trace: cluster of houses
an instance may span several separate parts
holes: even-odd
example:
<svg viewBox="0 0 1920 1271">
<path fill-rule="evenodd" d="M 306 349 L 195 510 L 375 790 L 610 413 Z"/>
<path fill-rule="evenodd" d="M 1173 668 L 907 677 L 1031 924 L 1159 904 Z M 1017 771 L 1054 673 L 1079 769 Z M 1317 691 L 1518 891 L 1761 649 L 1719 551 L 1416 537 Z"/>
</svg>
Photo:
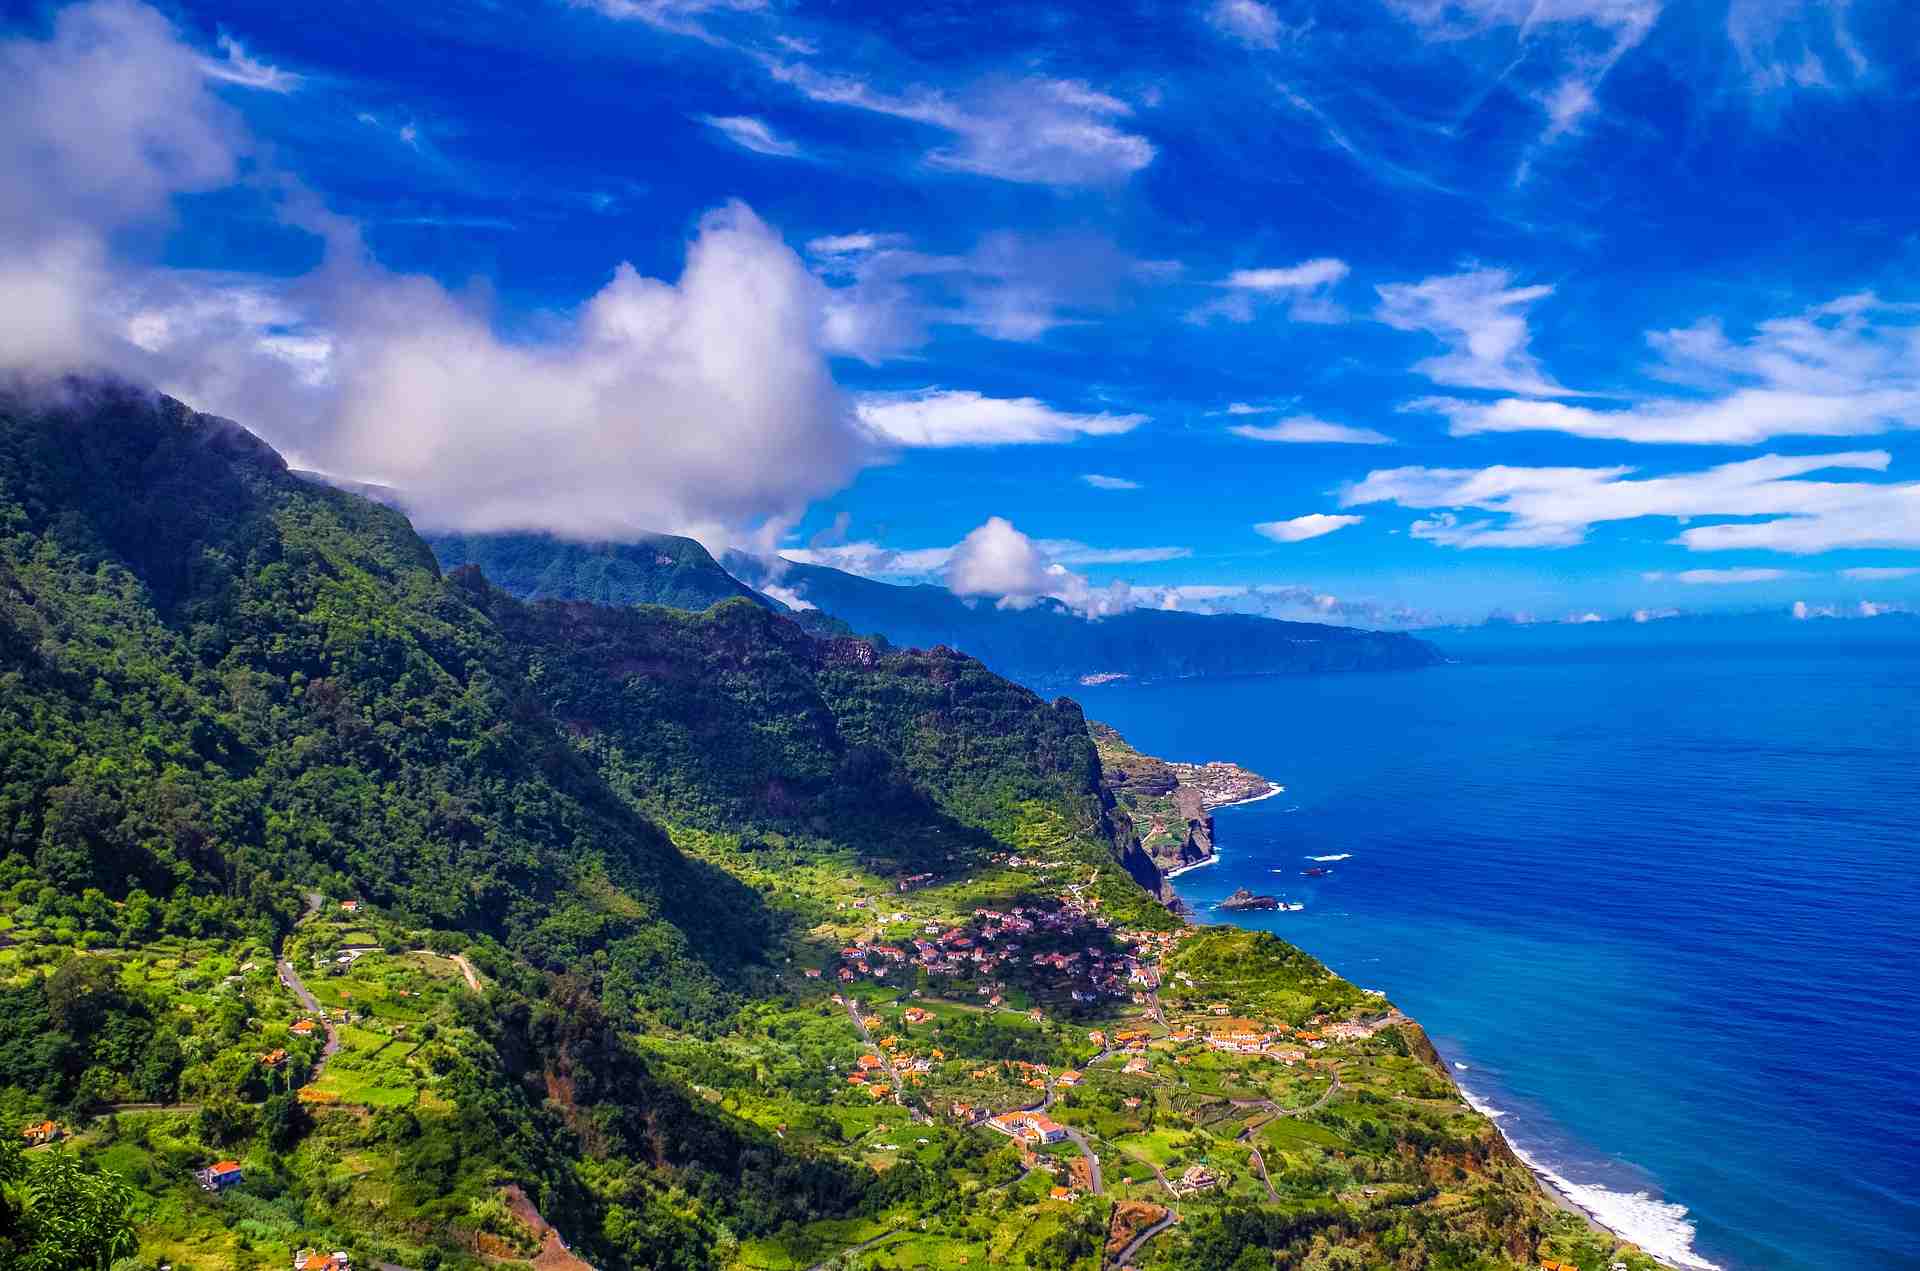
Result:
<svg viewBox="0 0 1920 1271">
<path fill-rule="evenodd" d="M 293 1271 L 351 1271 L 351 1260 L 349 1254 L 343 1251 L 327 1253 L 304 1248 L 293 1256 Z"/>
<path fill-rule="evenodd" d="M 1042 1112 L 1016 1111 L 988 1118 L 985 1123 L 991 1128 L 1028 1145 L 1045 1145 L 1060 1142 L 1067 1137 L 1067 1129 Z"/>
<path fill-rule="evenodd" d="M 1210 1047 L 1221 1052 L 1265 1056 L 1291 1066 L 1306 1059 L 1308 1052 L 1322 1050 L 1332 1041 L 1360 1041 L 1371 1037 L 1387 1025 L 1391 1020 L 1325 1022 L 1322 1016 L 1308 1022 L 1313 1026 L 1290 1030 L 1227 1015 L 1231 1008 L 1225 1004 L 1215 1004 L 1210 1009 L 1215 1016 L 1225 1016 L 1212 1025 L 1205 1040 Z"/>
<path fill-rule="evenodd" d="M 832 973 L 844 984 L 865 976 L 884 982 L 896 968 L 914 967 L 934 976 L 989 978 L 1020 957 L 1024 937 L 1078 939 L 1089 925 L 1105 929 L 1105 919 L 1088 919 L 1086 908 L 1073 897 L 1065 897 L 1059 908 L 1018 907 L 1006 912 L 984 907 L 975 908 L 971 924 L 950 927 L 930 920 L 906 945 L 858 940 L 839 950 L 839 965 Z M 1104 998 L 1145 1000 L 1144 992 L 1159 987 L 1155 969 L 1132 954 L 1111 954 L 1089 941 L 1079 948 L 1026 953 L 1026 966 L 1051 969 L 1076 982 L 1071 994 L 1077 1002 L 1094 1002 Z M 988 982 L 975 990 L 993 1006 L 1001 1005 L 1005 982 Z M 821 978 L 821 970 L 806 969 L 806 978 Z"/>
</svg>

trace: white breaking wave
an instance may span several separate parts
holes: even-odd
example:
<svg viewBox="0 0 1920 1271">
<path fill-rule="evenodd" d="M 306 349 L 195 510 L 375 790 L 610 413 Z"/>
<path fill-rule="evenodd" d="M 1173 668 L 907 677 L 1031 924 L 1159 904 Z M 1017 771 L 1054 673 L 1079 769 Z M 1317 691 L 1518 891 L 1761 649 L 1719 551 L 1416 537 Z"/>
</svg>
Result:
<svg viewBox="0 0 1920 1271">
<path fill-rule="evenodd" d="M 1468 1071 L 1469 1067 L 1466 1063 L 1455 1061 L 1453 1065 L 1458 1071 Z"/>
<path fill-rule="evenodd" d="M 1534 1158 L 1516 1148 L 1516 1153 L 1527 1166 L 1603 1226 L 1628 1239 L 1665 1264 L 1688 1271 L 1722 1271 L 1719 1265 L 1702 1258 L 1692 1247 L 1696 1232 L 1685 1205 L 1658 1200 L 1645 1192 L 1621 1193 L 1596 1185 L 1574 1183 L 1539 1164 Z"/>
<path fill-rule="evenodd" d="M 1269 783 L 1269 787 L 1264 793 L 1217 805 L 1219 807 L 1239 806 L 1265 800 L 1276 796 L 1284 792 L 1285 787 L 1275 783 Z"/>
<path fill-rule="evenodd" d="M 1352 853 L 1341 853 L 1337 854 L 1309 856 L 1305 858 L 1317 862 L 1336 862 L 1352 858 Z"/>
<path fill-rule="evenodd" d="M 1541 1164 L 1536 1158 L 1512 1143 L 1512 1138 L 1501 1131 L 1518 1158 L 1543 1181 L 1602 1226 L 1637 1245 L 1664 1265 L 1688 1271 L 1724 1271 L 1720 1266 L 1701 1257 L 1693 1248 L 1696 1229 L 1684 1205 L 1659 1200 L 1645 1192 L 1620 1193 L 1596 1184 L 1577 1184 Z M 1496 1123 L 1507 1114 L 1461 1086 L 1456 1086 L 1469 1106 Z M 1455 1067 L 1465 1071 L 1466 1065 L 1455 1062 Z"/>
<path fill-rule="evenodd" d="M 1485 1116 L 1490 1120 L 1497 1121 L 1506 1115 L 1505 1111 L 1497 1108 L 1481 1099 L 1463 1086 L 1459 1086 L 1460 1093 L 1467 1104 L 1475 1111 Z"/>
</svg>

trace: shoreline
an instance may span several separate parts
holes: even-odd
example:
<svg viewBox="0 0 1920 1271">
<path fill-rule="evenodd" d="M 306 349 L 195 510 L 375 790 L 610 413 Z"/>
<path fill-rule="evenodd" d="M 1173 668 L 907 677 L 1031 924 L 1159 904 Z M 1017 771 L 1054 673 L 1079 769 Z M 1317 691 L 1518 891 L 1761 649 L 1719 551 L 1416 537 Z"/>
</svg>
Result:
<svg viewBox="0 0 1920 1271">
<path fill-rule="evenodd" d="M 1285 786 L 1269 781 L 1267 791 L 1261 794 L 1251 796 L 1214 805 L 1205 809 L 1208 813 L 1223 808 L 1251 804 L 1271 798 L 1285 792 Z"/>
<path fill-rule="evenodd" d="M 1162 876 L 1163 880 L 1170 881 L 1174 878 L 1189 872 L 1215 863 L 1220 858 L 1217 847 L 1212 853 L 1200 860 L 1176 867 L 1170 870 L 1163 871 Z"/>
<path fill-rule="evenodd" d="M 1175 878 L 1200 868 L 1214 864 L 1220 857 L 1217 841 L 1211 852 L 1202 859 L 1162 871 L 1163 882 L 1170 882 Z M 1211 806 L 1203 809 L 1209 814 L 1221 808 L 1245 805 L 1269 799 L 1285 792 L 1285 786 L 1269 781 L 1267 790 L 1260 794 Z"/>
<path fill-rule="evenodd" d="M 1620 1193 L 1596 1184 L 1582 1185 L 1567 1179 L 1517 1145 L 1499 1122 L 1506 1115 L 1467 1089 L 1450 1068 L 1444 1073 L 1463 1102 L 1474 1111 L 1485 1117 L 1516 1160 L 1527 1169 L 1543 1196 L 1555 1207 L 1578 1218 L 1602 1235 L 1634 1246 L 1661 1265 L 1679 1271 L 1729 1271 L 1693 1252 L 1693 1225 L 1685 1220 L 1686 1207 L 1656 1199 L 1644 1192 Z M 1667 1229 L 1636 1234 L 1626 1229 L 1637 1224 L 1610 1222 L 1580 1197 L 1599 1192 L 1648 1210 L 1647 1221 Z M 1177 875 L 1215 862 L 1219 855 L 1217 847 L 1213 856 L 1162 875 L 1170 883 Z M 1186 912 L 1197 917 L 1196 901 L 1175 892 Z M 1280 792 L 1278 786 L 1268 794 L 1239 802 L 1254 802 Z M 1234 924 L 1235 915 L 1227 912 L 1218 920 Z"/>
<path fill-rule="evenodd" d="M 1632 1202 L 1685 1213 L 1684 1207 L 1654 1200 L 1644 1192 L 1616 1192 L 1597 1184 L 1573 1183 L 1518 1145 L 1500 1124 L 1506 1113 L 1466 1088 L 1451 1071 L 1448 1076 L 1467 1105 L 1489 1121 L 1515 1159 L 1525 1167 L 1544 1196 L 1560 1210 L 1578 1218 L 1598 1233 L 1633 1245 L 1661 1265 L 1681 1271 L 1725 1271 L 1717 1265 L 1691 1253 L 1692 1229 L 1687 1223 L 1685 1232 L 1667 1232 L 1668 1238 L 1678 1236 L 1686 1252 L 1656 1248 L 1646 1234 L 1637 1235 L 1607 1221 L 1595 1207 L 1584 1202 L 1579 1194 L 1596 1191 Z"/>
</svg>

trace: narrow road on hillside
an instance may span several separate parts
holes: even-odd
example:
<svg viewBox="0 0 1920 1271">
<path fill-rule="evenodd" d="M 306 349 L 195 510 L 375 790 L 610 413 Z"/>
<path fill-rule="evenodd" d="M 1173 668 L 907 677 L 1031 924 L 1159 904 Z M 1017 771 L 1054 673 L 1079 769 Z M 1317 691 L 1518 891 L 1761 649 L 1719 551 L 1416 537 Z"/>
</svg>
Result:
<svg viewBox="0 0 1920 1271">
<path fill-rule="evenodd" d="M 1072 1127 L 1063 1125 L 1069 1140 L 1074 1143 L 1088 1163 L 1091 1190 L 1094 1195 L 1103 1195 L 1103 1183 L 1099 1157 L 1088 1142 L 1082 1132 Z M 1044 1097 L 1037 1107 L 1028 1109 L 1048 1113 L 1058 1097 L 1058 1087 L 1050 1079 L 1046 1085 Z M 1087 1062 L 1089 1067 L 1105 1058 L 1110 1052 L 1104 1049 Z"/>
<path fill-rule="evenodd" d="M 813 1265 L 808 1271 L 824 1271 L 833 1263 L 866 1251 L 902 1233 L 900 1228 L 894 1228 L 855 1245 L 842 1250 L 828 1258 Z"/>
<path fill-rule="evenodd" d="M 1237 1138 L 1247 1144 L 1253 1162 L 1257 1169 L 1271 1201 L 1278 1203 L 1279 1198 L 1276 1190 L 1271 1182 L 1263 1155 L 1259 1148 L 1252 1140 L 1252 1136 L 1258 1128 L 1270 1123 L 1269 1119 L 1258 1122 L 1258 1126 L 1250 1124 L 1242 1129 Z"/>
<path fill-rule="evenodd" d="M 1113 1260 L 1112 1265 L 1117 1268 L 1126 1266 L 1147 1242 L 1177 1222 L 1179 1217 L 1177 1212 L 1170 1209 L 1161 1220 L 1139 1233 Z"/>
<path fill-rule="evenodd" d="M 904 1084 L 885 1048 L 876 1045 L 864 1020 L 860 1014 L 856 999 L 849 997 L 844 1000 L 847 1011 L 863 1044 L 879 1059 L 882 1068 L 893 1085 L 897 1102 L 904 1104 Z"/>
<path fill-rule="evenodd" d="M 477 994 L 484 993 L 482 983 L 471 964 L 463 954 L 453 954 L 451 959 L 461 972 L 471 990 Z"/>
<path fill-rule="evenodd" d="M 338 1032 L 317 999 L 308 989 L 295 970 L 290 960 L 280 957 L 276 964 L 281 983 L 291 991 L 304 1009 L 317 1015 L 326 1037 L 321 1054 L 309 1074 L 308 1085 L 319 1079 L 328 1061 L 341 1048 Z M 314 917 L 324 904 L 325 898 L 320 892 L 308 892 L 306 896 L 306 909 L 296 925 Z"/>
</svg>

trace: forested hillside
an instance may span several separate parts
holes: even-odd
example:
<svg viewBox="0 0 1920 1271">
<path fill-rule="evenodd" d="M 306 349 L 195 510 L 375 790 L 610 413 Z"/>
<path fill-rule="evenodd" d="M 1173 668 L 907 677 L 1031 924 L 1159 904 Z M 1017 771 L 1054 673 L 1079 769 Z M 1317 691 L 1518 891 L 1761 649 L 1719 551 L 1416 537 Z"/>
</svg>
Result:
<svg viewBox="0 0 1920 1271">
<path fill-rule="evenodd" d="M 473 564 L 495 585 L 521 598 L 575 600 L 617 606 L 652 604 L 696 611 L 737 596 L 773 608 L 780 608 L 727 573 L 696 540 L 672 535 L 651 535 L 631 543 L 576 543 L 537 533 L 460 534 L 439 532 L 425 538 L 445 571 Z"/>
<path fill-rule="evenodd" d="M 1420 1050 L 1419 1030 L 1277 940 L 1185 929 L 1125 872 L 1138 848 L 1075 704 L 1046 701 L 961 655 L 817 638 L 744 597 L 701 612 L 514 600 L 471 567 L 446 576 L 397 511 L 298 477 L 244 429 L 128 387 L 69 383 L 56 394 L 0 399 L 0 1129 L 30 1136 L 0 1159 L 0 1266 L 279 1267 L 310 1246 L 409 1268 L 503 1266 L 800 1268 L 854 1249 L 877 1265 L 1100 1266 L 1116 1253 L 1191 1268 L 1363 1250 L 1416 1265 L 1505 1268 L 1541 1247 L 1585 1248 Z M 1068 1127 L 1042 1144 L 982 1120 L 1032 1106 Z M 1224 1010 L 1260 1040 L 1246 1053 L 1207 1040 Z"/>
</svg>

